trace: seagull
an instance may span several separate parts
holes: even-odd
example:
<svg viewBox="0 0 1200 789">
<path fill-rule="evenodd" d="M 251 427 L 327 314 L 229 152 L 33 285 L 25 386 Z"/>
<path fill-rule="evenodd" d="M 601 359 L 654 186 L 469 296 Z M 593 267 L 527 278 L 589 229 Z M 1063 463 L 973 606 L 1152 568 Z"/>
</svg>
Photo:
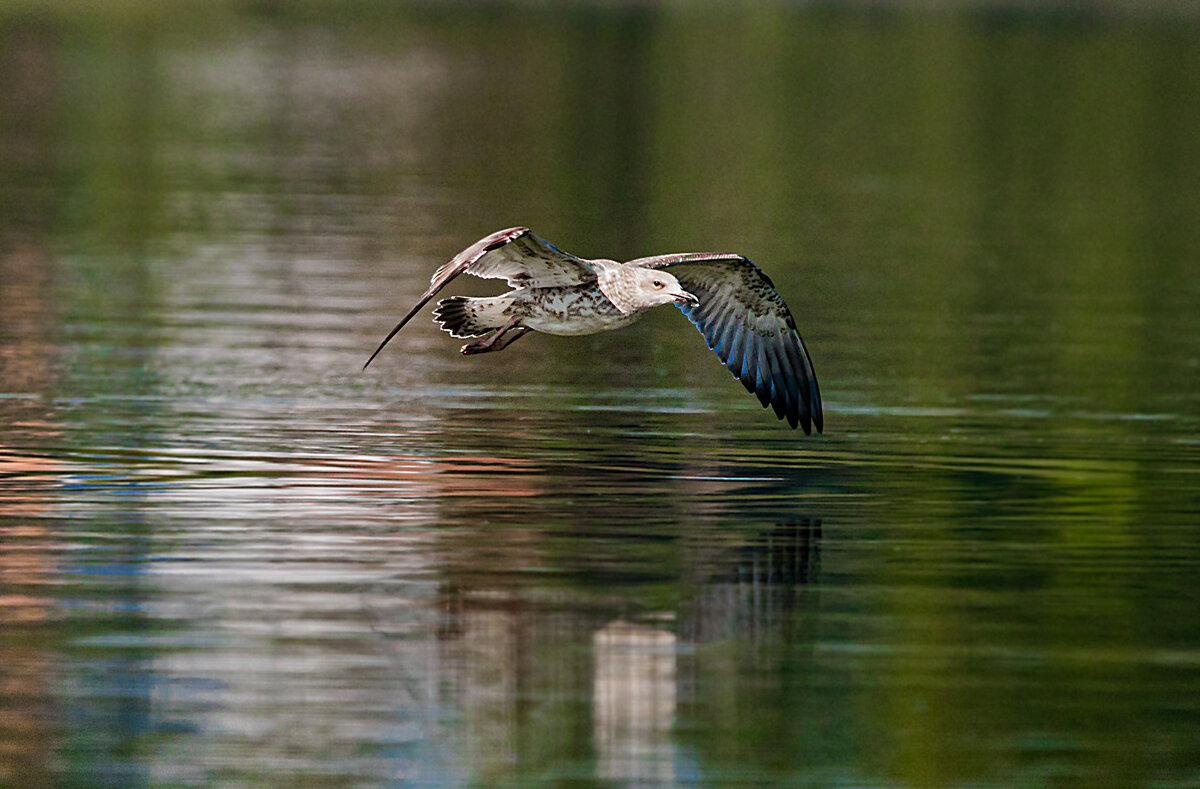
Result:
<svg viewBox="0 0 1200 789">
<path fill-rule="evenodd" d="M 655 305 L 674 304 L 696 327 L 719 359 L 751 394 L 794 429 L 801 426 L 806 434 L 823 430 L 821 397 L 812 364 L 788 307 L 766 274 L 744 256 L 733 253 L 679 253 L 639 258 L 623 263 L 607 259 L 584 259 L 565 252 L 522 226 L 497 231 L 469 246 L 433 274 L 429 288 L 384 339 L 364 365 L 364 370 L 421 308 L 463 272 L 485 279 L 505 279 L 512 290 L 499 296 L 482 298 L 450 297 L 438 301 L 432 314 L 436 323 L 454 338 L 476 338 L 461 347 L 463 355 L 500 351 L 531 331 L 557 335 L 583 335 L 625 327 Z"/>
</svg>

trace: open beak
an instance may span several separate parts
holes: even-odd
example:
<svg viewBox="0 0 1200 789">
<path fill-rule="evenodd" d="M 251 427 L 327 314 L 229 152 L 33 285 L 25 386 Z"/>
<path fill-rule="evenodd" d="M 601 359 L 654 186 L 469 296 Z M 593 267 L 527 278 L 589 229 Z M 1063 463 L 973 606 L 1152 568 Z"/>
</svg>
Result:
<svg viewBox="0 0 1200 789">
<path fill-rule="evenodd" d="M 699 304 L 698 298 L 692 294 L 686 291 L 680 290 L 679 292 L 670 294 L 675 297 L 676 303 L 683 304 L 691 306 L 695 306 Z"/>
</svg>

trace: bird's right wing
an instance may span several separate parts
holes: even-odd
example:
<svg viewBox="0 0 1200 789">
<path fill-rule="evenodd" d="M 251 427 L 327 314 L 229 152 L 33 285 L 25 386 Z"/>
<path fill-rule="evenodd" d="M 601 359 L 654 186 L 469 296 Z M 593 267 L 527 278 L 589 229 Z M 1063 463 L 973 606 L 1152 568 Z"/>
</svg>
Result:
<svg viewBox="0 0 1200 789">
<path fill-rule="evenodd" d="M 778 418 L 809 433 L 814 426 L 819 433 L 823 430 L 823 412 L 817 379 L 810 359 L 789 309 L 767 275 L 745 257 L 732 253 L 681 253 L 637 259 L 625 264 L 655 269 L 669 269 L 687 291 L 697 297 L 699 303 L 676 305 L 698 329 L 719 359 L 764 406 L 772 406 Z"/>
<path fill-rule="evenodd" d="M 511 287 L 549 287 L 574 285 L 596 280 L 596 276 L 588 261 L 564 252 L 524 227 L 514 227 L 495 232 L 466 248 L 432 275 L 430 287 L 385 338 L 364 365 L 364 370 L 391 339 L 435 295 L 460 274 L 466 273 L 483 278 L 506 279 Z"/>
</svg>

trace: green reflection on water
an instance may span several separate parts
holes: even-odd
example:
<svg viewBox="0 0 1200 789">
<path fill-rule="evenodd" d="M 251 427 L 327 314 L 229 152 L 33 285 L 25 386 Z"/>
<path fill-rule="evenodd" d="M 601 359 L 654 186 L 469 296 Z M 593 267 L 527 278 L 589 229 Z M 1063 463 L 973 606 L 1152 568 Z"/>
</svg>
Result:
<svg viewBox="0 0 1200 789">
<path fill-rule="evenodd" d="M 1198 486 L 1200 107 L 1192 98 L 1200 69 L 1193 22 L 1144 16 L 766 8 L 384 9 L 368 2 L 330 11 L 319 6 L 68 12 L 0 10 L 0 525 L 1 781 L 125 784 L 286 779 L 303 783 L 670 783 L 1186 785 L 1196 777 Z M 571 340 L 534 336 L 496 358 L 464 359 L 424 320 L 411 326 L 368 376 L 356 370 L 437 264 L 484 232 L 520 222 L 579 254 L 624 257 L 688 248 L 744 251 L 769 272 L 797 315 L 828 396 L 829 436 L 798 440 L 748 399 L 678 315 L 664 311 L 621 333 Z"/>
</svg>

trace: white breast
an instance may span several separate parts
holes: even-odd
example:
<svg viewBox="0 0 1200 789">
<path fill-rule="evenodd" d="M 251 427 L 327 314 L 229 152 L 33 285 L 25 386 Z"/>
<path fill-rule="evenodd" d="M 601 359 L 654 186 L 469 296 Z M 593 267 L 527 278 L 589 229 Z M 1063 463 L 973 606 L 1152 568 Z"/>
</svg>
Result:
<svg viewBox="0 0 1200 789">
<path fill-rule="evenodd" d="M 623 314 L 600 292 L 594 282 L 587 286 L 532 289 L 520 292 L 529 314 L 521 321 L 527 326 L 537 331 L 559 335 L 582 335 L 620 328 L 631 323 L 640 316 L 639 312 Z"/>
</svg>

